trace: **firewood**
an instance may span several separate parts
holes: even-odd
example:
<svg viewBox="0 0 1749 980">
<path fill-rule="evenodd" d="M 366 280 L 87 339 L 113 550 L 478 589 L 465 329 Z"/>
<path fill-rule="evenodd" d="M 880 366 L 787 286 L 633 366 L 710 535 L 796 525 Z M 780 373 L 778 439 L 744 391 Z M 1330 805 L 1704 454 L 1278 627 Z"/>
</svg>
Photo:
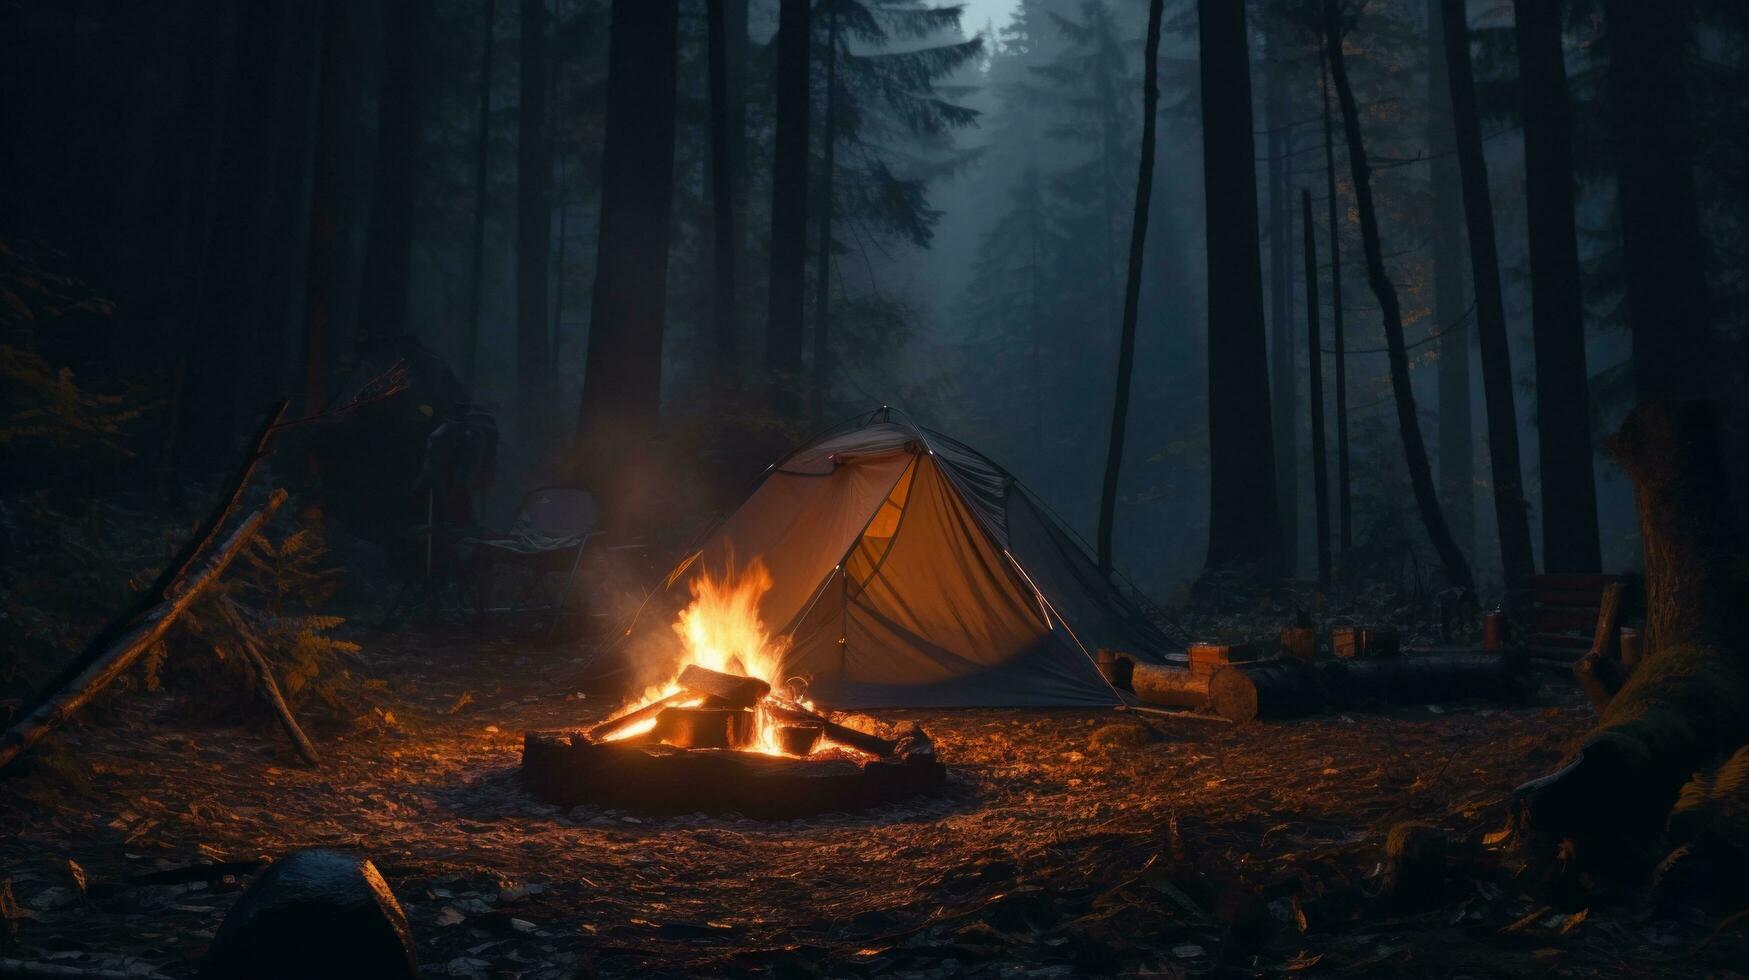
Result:
<svg viewBox="0 0 1749 980">
<path fill-rule="evenodd" d="M 609 719 L 588 730 L 587 736 L 590 740 L 597 741 L 605 740 L 617 732 L 643 721 L 654 717 L 665 708 L 694 700 L 699 696 L 695 693 L 683 690 L 666 696 L 625 714 Z"/>
<path fill-rule="evenodd" d="M 1101 674 L 1111 686 L 1120 690 L 1132 690 L 1134 668 L 1137 660 L 1129 655 L 1103 647 L 1097 649 L 1096 665 Z"/>
<path fill-rule="evenodd" d="M 269 664 L 252 640 L 245 637 L 242 642 L 242 648 L 254 667 L 263 693 L 272 707 L 278 720 L 301 757 L 310 767 L 319 768 L 321 763 L 318 753 L 299 725 L 282 695 Z"/>
<path fill-rule="evenodd" d="M 1327 698 L 1339 708 L 1371 701 L 1405 704 L 1429 704 L 1469 698 L 1509 699 L 1518 696 L 1523 663 L 1521 658 L 1490 652 L 1454 651 L 1389 658 L 1330 661 L 1319 665 L 1319 680 Z"/>
<path fill-rule="evenodd" d="M 1645 660 L 1603 710 L 1597 725 L 1557 772 L 1520 787 L 1514 794 L 1513 825 L 1534 853 L 1546 853 L 1566 838 L 1575 842 L 1578 862 L 1593 866 L 1625 860 L 1623 871 L 1641 871 L 1647 844 L 1660 836 L 1669 808 L 1689 775 L 1723 753 L 1749 741 L 1749 661 L 1741 653 L 1748 627 L 1735 563 L 1742 550 L 1721 453 L 1718 409 L 1705 401 L 1676 405 L 1652 401 L 1633 410 L 1608 447 L 1633 481 L 1644 549 L 1647 651 Z"/>
<path fill-rule="evenodd" d="M 1618 691 L 1626 676 L 1620 665 L 1618 634 L 1624 587 L 1619 581 L 1606 586 L 1602 593 L 1591 647 L 1586 654 L 1573 664 L 1572 670 L 1581 687 L 1595 706 L 1601 709 Z"/>
<path fill-rule="evenodd" d="M 1294 659 L 1309 663 L 1317 657 L 1317 635 L 1315 630 L 1308 626 L 1288 626 L 1281 631 L 1280 643 L 1281 653 Z"/>
<path fill-rule="evenodd" d="M 743 748 L 753 741 L 755 733 L 755 717 L 752 711 L 744 709 L 713 709 L 668 707 L 658 712 L 653 733 L 656 740 L 682 748 Z"/>
<path fill-rule="evenodd" d="M 786 722 L 819 722 L 822 726 L 825 739 L 885 758 L 894 754 L 896 742 L 858 731 L 832 722 L 823 716 L 792 703 L 783 702 L 766 708 L 773 717 Z"/>
<path fill-rule="evenodd" d="M 244 519 L 218 549 L 185 575 L 170 576 L 170 591 L 166 598 L 128 626 L 76 676 L 44 698 L 0 737 L 0 767 L 6 766 L 85 705 L 162 638 L 176 619 L 219 578 L 254 536 L 288 498 L 285 490 L 274 490 L 260 509 Z"/>
<path fill-rule="evenodd" d="M 1183 668 L 1139 663 L 1134 666 L 1132 677 L 1132 689 L 1138 698 L 1147 703 L 1200 710 L 1208 706 L 1211 671 L 1201 672 Z"/>
<path fill-rule="evenodd" d="M 1256 661 L 1257 657 L 1255 648 L 1250 643 L 1231 643 L 1227 644 L 1207 643 L 1191 643 L 1187 649 L 1190 667 L 1193 672 L 1210 674 L 1232 663 Z"/>
<path fill-rule="evenodd" d="M 1277 659 L 1268 661 L 1231 665 L 1216 672 L 1209 681 L 1209 702 L 1217 714 L 1234 721 L 1289 717 L 1316 711 L 1321 703 L 1315 672 L 1307 665 L 1296 660 Z"/>
<path fill-rule="evenodd" d="M 721 698 L 727 707 L 750 708 L 771 691 L 768 682 L 754 678 L 724 673 L 695 665 L 687 665 L 676 682 L 683 688 L 698 694 L 709 695 Z"/>
</svg>

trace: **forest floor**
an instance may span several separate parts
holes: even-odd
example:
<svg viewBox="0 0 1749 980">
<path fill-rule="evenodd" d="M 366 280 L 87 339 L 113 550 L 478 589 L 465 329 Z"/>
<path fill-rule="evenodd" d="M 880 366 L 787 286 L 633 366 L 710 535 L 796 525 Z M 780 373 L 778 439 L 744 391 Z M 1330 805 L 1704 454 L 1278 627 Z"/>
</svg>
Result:
<svg viewBox="0 0 1749 980">
<path fill-rule="evenodd" d="M 562 810 L 527 797 L 516 779 L 523 730 L 574 726 L 608 714 L 613 704 L 566 694 L 587 657 L 434 629 L 366 638 L 364 659 L 381 686 L 383 723 L 372 732 L 322 742 L 323 769 L 302 768 L 276 728 L 194 727 L 168 716 L 165 699 L 136 694 L 60 737 L 58 755 L 80 766 L 39 766 L 0 791 L 0 868 L 19 904 L 0 935 L 0 958 L 188 977 L 247 878 L 147 887 L 129 879 L 203 862 L 266 859 L 308 845 L 359 847 L 376 862 L 408 912 L 425 976 L 512 977 L 737 975 L 822 976 L 1352 975 L 1357 976 L 1726 976 L 1749 961 L 1743 926 L 1694 915 L 1656 917 L 1635 897 L 1609 907 L 1550 909 L 1519 876 L 1521 865 L 1483 841 L 1503 824 L 1511 787 L 1546 770 L 1591 720 L 1591 709 L 1564 678 L 1551 677 L 1531 703 L 1402 708 L 1246 726 L 1095 711 L 881 712 L 882 721 L 919 720 L 952 772 L 948 795 L 858 814 L 771 823 L 697 815 L 652 819 L 585 806 Z M 1429 822 L 1451 840 L 1452 874 L 1432 908 L 1405 910 L 1378 897 L 1386 831 L 1407 819 Z"/>
</svg>

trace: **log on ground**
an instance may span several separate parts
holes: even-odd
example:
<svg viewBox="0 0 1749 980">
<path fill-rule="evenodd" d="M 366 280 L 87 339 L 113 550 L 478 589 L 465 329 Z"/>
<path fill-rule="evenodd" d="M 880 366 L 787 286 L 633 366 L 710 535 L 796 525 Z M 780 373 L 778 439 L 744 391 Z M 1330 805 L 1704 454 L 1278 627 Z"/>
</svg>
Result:
<svg viewBox="0 0 1749 980">
<path fill-rule="evenodd" d="M 1208 707 L 1211 672 L 1198 671 L 1182 668 L 1136 662 L 1131 675 L 1131 688 L 1138 698 L 1148 704 L 1200 710 Z"/>
<path fill-rule="evenodd" d="M 1235 664 L 1213 673 L 1209 685 L 1209 702 L 1216 713 L 1230 720 L 1243 722 L 1263 718 L 1285 718 L 1318 711 L 1323 701 L 1318 685 L 1316 672 L 1308 665 L 1294 659 L 1277 659 L 1247 664 Z"/>
<path fill-rule="evenodd" d="M 1325 662 L 1319 665 L 1320 683 L 1333 706 L 1347 707 L 1373 701 L 1401 704 L 1431 704 L 1473 698 L 1510 700 L 1522 696 L 1521 680 L 1524 675 L 1522 658 L 1495 652 L 1454 651 L 1385 658 Z"/>
</svg>

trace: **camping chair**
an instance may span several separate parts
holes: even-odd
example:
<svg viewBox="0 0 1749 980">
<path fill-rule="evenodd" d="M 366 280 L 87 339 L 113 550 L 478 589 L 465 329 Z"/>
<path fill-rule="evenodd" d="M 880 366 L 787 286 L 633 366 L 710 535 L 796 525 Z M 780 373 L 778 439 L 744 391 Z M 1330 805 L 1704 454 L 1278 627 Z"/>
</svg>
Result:
<svg viewBox="0 0 1749 980">
<path fill-rule="evenodd" d="M 504 566 L 529 572 L 530 583 L 511 604 L 512 610 L 535 595 L 548 577 L 559 573 L 565 577 L 552 607 L 555 632 L 577 572 L 590 542 L 604 533 L 597 525 L 597 508 L 592 494 L 579 488 L 548 487 L 532 491 L 524 499 L 510 528 L 497 538 L 470 540 L 475 549 L 473 563 L 476 586 L 476 614 L 484 615 L 490 594 L 494 569 Z"/>
</svg>

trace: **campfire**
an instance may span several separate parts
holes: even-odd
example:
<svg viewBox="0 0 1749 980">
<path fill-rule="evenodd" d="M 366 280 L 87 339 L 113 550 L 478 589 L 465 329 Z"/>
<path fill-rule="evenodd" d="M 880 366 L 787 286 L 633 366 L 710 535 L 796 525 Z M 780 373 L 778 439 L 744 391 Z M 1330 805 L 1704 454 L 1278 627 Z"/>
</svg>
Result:
<svg viewBox="0 0 1749 980">
<path fill-rule="evenodd" d="M 740 812 L 752 816 L 776 817 L 867 806 L 940 788 L 946 777 L 927 736 L 915 724 L 889 738 L 835 721 L 808 700 L 806 678 L 781 678 L 783 642 L 769 635 L 759 616 L 759 600 L 773 585 L 767 569 L 755 558 L 739 576 L 699 574 L 691 585 L 692 600 L 673 625 L 680 649 L 668 679 L 651 686 L 612 717 L 585 730 L 527 733 L 522 776 L 538 797 L 565 804 L 595 802 L 636 809 L 675 812 Z"/>
</svg>

